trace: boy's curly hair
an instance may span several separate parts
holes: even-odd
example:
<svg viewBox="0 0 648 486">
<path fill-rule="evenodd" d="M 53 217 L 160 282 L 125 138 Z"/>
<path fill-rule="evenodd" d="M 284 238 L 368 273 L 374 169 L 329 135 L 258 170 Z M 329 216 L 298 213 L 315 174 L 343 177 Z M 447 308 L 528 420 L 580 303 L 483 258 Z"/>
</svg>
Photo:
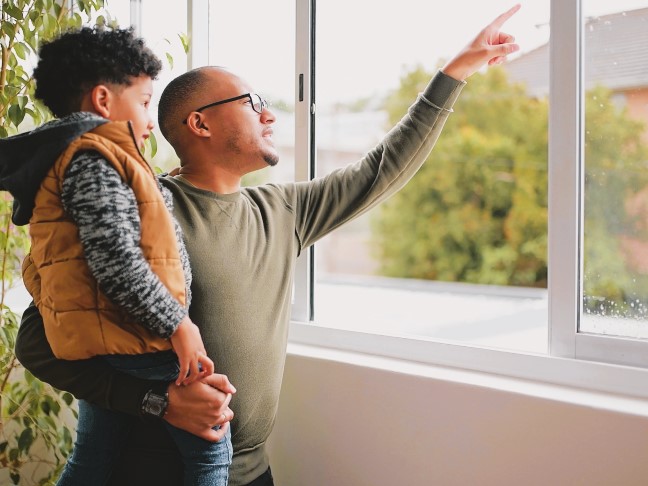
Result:
<svg viewBox="0 0 648 486">
<path fill-rule="evenodd" d="M 143 39 L 135 37 L 133 29 L 113 29 L 104 27 L 84 28 L 65 32 L 57 38 L 42 45 L 39 51 L 39 60 L 33 74 L 36 84 L 36 97 L 42 100 L 55 116 L 62 117 L 79 110 L 83 96 L 95 86 L 104 83 L 109 83 L 127 86 L 131 84 L 130 78 L 145 75 L 155 80 L 162 67 L 162 63 L 149 48 L 144 45 Z"/>
</svg>

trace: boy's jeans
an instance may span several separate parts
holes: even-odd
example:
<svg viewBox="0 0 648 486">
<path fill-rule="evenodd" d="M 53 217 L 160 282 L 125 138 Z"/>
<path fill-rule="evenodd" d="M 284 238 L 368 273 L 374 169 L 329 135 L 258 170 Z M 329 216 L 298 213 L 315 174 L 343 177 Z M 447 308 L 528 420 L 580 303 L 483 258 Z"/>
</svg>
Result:
<svg viewBox="0 0 648 486">
<path fill-rule="evenodd" d="M 131 427 L 132 422 L 138 418 L 105 409 L 79 399 L 79 415 L 75 447 L 56 486 L 73 486 L 102 485 L 107 482 Z M 227 486 L 228 472 L 232 459 L 231 435 L 229 430 L 225 437 L 217 443 L 212 443 L 164 422 L 178 448 L 184 463 L 184 486 Z M 103 357 L 115 368 L 135 376 L 148 379 L 171 381 L 177 378 L 179 370 L 176 355 L 171 351 L 139 355 L 115 355 Z"/>
</svg>

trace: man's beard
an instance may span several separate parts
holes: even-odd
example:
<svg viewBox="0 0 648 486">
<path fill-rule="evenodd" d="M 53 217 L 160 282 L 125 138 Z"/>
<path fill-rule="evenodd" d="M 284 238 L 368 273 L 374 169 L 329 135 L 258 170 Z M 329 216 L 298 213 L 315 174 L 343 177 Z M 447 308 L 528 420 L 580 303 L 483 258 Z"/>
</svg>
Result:
<svg viewBox="0 0 648 486">
<path fill-rule="evenodd" d="M 279 160 L 279 156 L 276 154 L 270 154 L 268 153 L 263 156 L 264 160 L 268 166 L 275 166 L 278 164 Z"/>
</svg>

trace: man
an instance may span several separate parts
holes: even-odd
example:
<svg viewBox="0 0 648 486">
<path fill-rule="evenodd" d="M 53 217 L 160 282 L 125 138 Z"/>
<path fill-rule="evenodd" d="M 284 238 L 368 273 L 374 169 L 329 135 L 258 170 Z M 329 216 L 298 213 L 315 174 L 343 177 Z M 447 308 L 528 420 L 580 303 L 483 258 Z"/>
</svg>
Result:
<svg viewBox="0 0 648 486">
<path fill-rule="evenodd" d="M 191 319 L 199 325 L 208 352 L 218 372 L 227 375 L 238 391 L 235 396 L 219 391 L 216 379 L 181 387 L 139 381 L 117 374 L 95 362 L 63 362 L 53 359 L 42 330 L 42 323 L 32 307 L 25 312 L 16 349 L 21 362 L 39 378 L 89 401 L 130 414 L 155 412 L 173 425 L 213 440 L 218 440 L 211 426 L 232 420 L 234 457 L 230 473 L 230 485 L 273 485 L 265 448 L 276 414 L 285 358 L 291 291 L 295 261 L 300 252 L 331 231 L 385 200 L 404 186 L 424 162 L 437 139 L 466 78 L 486 64 L 497 64 L 518 48 L 511 36 L 500 32 L 500 26 L 519 9 L 519 4 L 495 19 L 437 73 L 398 125 L 362 160 L 322 178 L 307 182 L 240 188 L 243 175 L 279 161 L 272 139 L 273 114 L 245 81 L 222 68 L 203 67 L 181 75 L 165 89 L 159 104 L 159 126 L 182 160 L 178 174 L 162 176 L 161 181 L 174 195 L 174 213 L 182 225 L 193 270 Z M 166 466 L 171 463 L 160 428 L 149 421 L 142 423 L 143 431 L 134 435 L 122 469 L 116 472 L 111 484 L 177 484 Z M 146 461 L 158 461 L 159 478 L 136 476 Z M 163 395 L 168 389 L 168 408 Z"/>
</svg>

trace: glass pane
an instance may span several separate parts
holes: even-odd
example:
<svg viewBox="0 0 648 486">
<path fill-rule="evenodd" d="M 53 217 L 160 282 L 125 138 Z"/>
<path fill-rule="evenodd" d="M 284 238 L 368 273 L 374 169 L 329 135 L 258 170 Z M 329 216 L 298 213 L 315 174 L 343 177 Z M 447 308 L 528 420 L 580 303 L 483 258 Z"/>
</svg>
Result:
<svg viewBox="0 0 648 486">
<path fill-rule="evenodd" d="M 104 3 L 104 7 L 97 13 L 92 16 L 94 20 L 89 24 L 94 24 L 94 22 L 99 15 L 103 15 L 108 22 L 114 22 L 121 28 L 127 28 L 130 24 L 130 0 L 111 0 Z M 73 4 L 73 8 L 78 11 L 78 7 L 74 1 Z"/>
<path fill-rule="evenodd" d="M 163 68 L 154 84 L 154 91 L 151 106 L 153 119 L 157 121 L 157 107 L 161 93 L 170 81 L 187 70 L 187 57 L 180 39 L 180 35 L 187 35 L 187 2 L 172 0 L 141 0 L 141 18 L 140 35 L 146 40 L 147 44 L 163 62 Z M 160 132 L 156 124 L 154 131 L 157 144 L 157 152 L 152 161 L 153 165 L 163 170 L 170 170 L 179 165 L 179 161 L 173 149 Z"/>
<path fill-rule="evenodd" d="M 209 64 L 226 67 L 247 81 L 255 91 L 270 102 L 270 107 L 276 118 L 273 128 L 273 137 L 280 156 L 279 164 L 248 175 L 243 179 L 244 185 L 253 185 L 267 182 L 294 181 L 294 153 L 295 43 L 295 1 L 279 2 L 270 2 L 262 0 L 252 0 L 244 2 L 226 2 L 211 0 L 209 6 Z"/>
<path fill-rule="evenodd" d="M 648 61 L 645 57 L 645 47 L 648 41 L 648 2 L 623 0 L 612 3 L 593 0 L 585 0 L 583 4 L 585 37 L 585 152 L 583 308 L 579 331 L 636 338 L 648 338 L 648 328 L 645 324 L 648 312 L 648 147 Z"/>
<path fill-rule="evenodd" d="M 319 325 L 539 352 L 547 352 L 547 245 L 547 131 L 549 0 L 527 2 L 503 30 L 514 34 L 522 49 L 508 64 L 471 76 L 437 144 L 425 165 L 404 189 L 377 208 L 337 230 L 316 244 L 315 322 Z M 458 52 L 495 16 L 511 7 L 511 1 L 459 0 L 444 4 L 407 0 L 378 6 L 371 0 L 329 0 L 317 3 L 316 36 L 317 172 L 319 176 L 355 161 L 372 148 L 401 116 L 445 59 Z"/>
</svg>

